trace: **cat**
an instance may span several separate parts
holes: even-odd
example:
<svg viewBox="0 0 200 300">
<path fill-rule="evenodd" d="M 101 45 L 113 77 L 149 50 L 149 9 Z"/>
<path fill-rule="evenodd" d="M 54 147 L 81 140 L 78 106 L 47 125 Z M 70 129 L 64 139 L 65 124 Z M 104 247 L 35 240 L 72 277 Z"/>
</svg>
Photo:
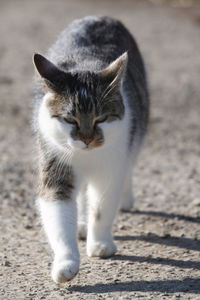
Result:
<svg viewBox="0 0 200 300">
<path fill-rule="evenodd" d="M 39 154 L 39 189 L 37 203 L 44 229 L 51 247 L 54 253 L 54 259 L 52 267 L 52 279 L 58 284 L 72 279 L 79 272 L 80 258 L 77 242 L 78 237 L 87 240 L 87 255 L 91 257 L 95 256 L 104 258 L 113 255 L 117 250 L 112 235 L 112 225 L 118 209 L 127 210 L 131 209 L 134 199 L 132 191 L 132 169 L 147 129 L 149 110 L 149 100 L 146 76 L 143 60 L 135 40 L 121 22 L 109 17 L 97 17 L 93 16 L 74 21 L 62 32 L 45 57 L 39 54 L 35 54 L 33 59 L 37 75 L 36 94 L 34 101 L 34 126 Z"/>
</svg>

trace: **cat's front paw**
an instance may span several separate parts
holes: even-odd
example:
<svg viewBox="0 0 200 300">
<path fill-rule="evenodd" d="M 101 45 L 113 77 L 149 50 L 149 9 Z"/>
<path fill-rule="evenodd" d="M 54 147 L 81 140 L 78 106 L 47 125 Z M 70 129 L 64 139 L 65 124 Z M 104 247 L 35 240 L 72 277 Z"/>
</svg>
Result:
<svg viewBox="0 0 200 300">
<path fill-rule="evenodd" d="M 56 262 L 56 260 L 53 264 L 52 273 L 51 271 L 52 279 L 57 283 L 63 283 L 72 279 L 73 279 L 78 272 L 79 268 L 79 262 L 72 260 L 64 260 L 62 261 Z"/>
<path fill-rule="evenodd" d="M 99 257 L 104 258 L 112 256 L 117 250 L 117 248 L 113 241 L 94 241 L 89 243 L 88 242 L 87 249 L 87 255 L 90 257 Z"/>
</svg>

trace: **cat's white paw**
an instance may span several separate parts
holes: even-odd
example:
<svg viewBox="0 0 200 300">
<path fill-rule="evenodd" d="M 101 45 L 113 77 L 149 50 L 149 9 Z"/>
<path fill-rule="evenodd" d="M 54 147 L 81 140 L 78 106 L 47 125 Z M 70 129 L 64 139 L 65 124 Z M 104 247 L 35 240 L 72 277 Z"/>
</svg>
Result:
<svg viewBox="0 0 200 300">
<path fill-rule="evenodd" d="M 86 223 L 78 223 L 78 235 L 79 239 L 84 240 L 86 239 L 87 233 L 87 227 Z"/>
<path fill-rule="evenodd" d="M 113 241 L 108 241 L 110 242 L 104 241 L 94 241 L 89 243 L 88 242 L 87 249 L 87 255 L 90 257 L 100 257 L 104 258 L 109 257 L 114 254 L 117 250 L 117 248 Z"/>
<path fill-rule="evenodd" d="M 120 208 L 121 211 L 126 211 L 124 212 L 129 211 L 133 208 L 134 203 L 134 199 L 133 196 L 128 196 L 130 197 L 127 197 L 123 199 L 122 200 Z"/>
<path fill-rule="evenodd" d="M 78 261 L 70 260 L 62 260 L 64 261 L 54 262 L 51 274 L 54 281 L 54 282 L 59 283 L 63 283 L 72 279 L 73 279 L 78 272 L 79 268 L 79 263 Z"/>
</svg>

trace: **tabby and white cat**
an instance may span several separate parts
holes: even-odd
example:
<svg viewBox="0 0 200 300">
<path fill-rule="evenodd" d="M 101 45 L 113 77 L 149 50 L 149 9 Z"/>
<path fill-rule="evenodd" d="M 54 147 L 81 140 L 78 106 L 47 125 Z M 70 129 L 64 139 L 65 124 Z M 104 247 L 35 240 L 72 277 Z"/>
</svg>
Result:
<svg viewBox="0 0 200 300">
<path fill-rule="evenodd" d="M 109 257 L 116 252 L 116 246 L 113 241 L 112 232 L 112 224 L 119 208 L 127 210 L 131 208 L 133 203 L 132 186 L 132 173 L 133 161 L 137 154 L 146 130 L 148 119 L 148 96 L 145 72 L 143 62 L 136 43 L 131 35 L 121 22 L 108 17 L 88 17 L 75 21 L 63 31 L 47 54 L 48 59 L 38 54 L 34 54 L 34 63 L 39 75 L 36 87 L 34 122 L 39 148 L 39 171 L 40 185 L 39 196 L 37 201 L 42 219 L 43 226 L 55 255 L 52 270 L 52 279 L 58 283 L 73 279 L 79 270 L 80 258 L 77 243 L 77 235 L 81 238 L 87 238 L 87 256 Z"/>
</svg>

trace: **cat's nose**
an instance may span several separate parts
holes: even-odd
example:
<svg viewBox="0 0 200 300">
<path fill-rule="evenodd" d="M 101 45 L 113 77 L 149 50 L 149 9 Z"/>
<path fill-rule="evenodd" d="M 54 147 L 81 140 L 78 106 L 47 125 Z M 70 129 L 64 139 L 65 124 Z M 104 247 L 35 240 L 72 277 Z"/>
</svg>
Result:
<svg viewBox="0 0 200 300">
<path fill-rule="evenodd" d="M 82 141 L 87 145 L 88 145 L 92 142 L 93 138 L 81 138 Z"/>
</svg>

